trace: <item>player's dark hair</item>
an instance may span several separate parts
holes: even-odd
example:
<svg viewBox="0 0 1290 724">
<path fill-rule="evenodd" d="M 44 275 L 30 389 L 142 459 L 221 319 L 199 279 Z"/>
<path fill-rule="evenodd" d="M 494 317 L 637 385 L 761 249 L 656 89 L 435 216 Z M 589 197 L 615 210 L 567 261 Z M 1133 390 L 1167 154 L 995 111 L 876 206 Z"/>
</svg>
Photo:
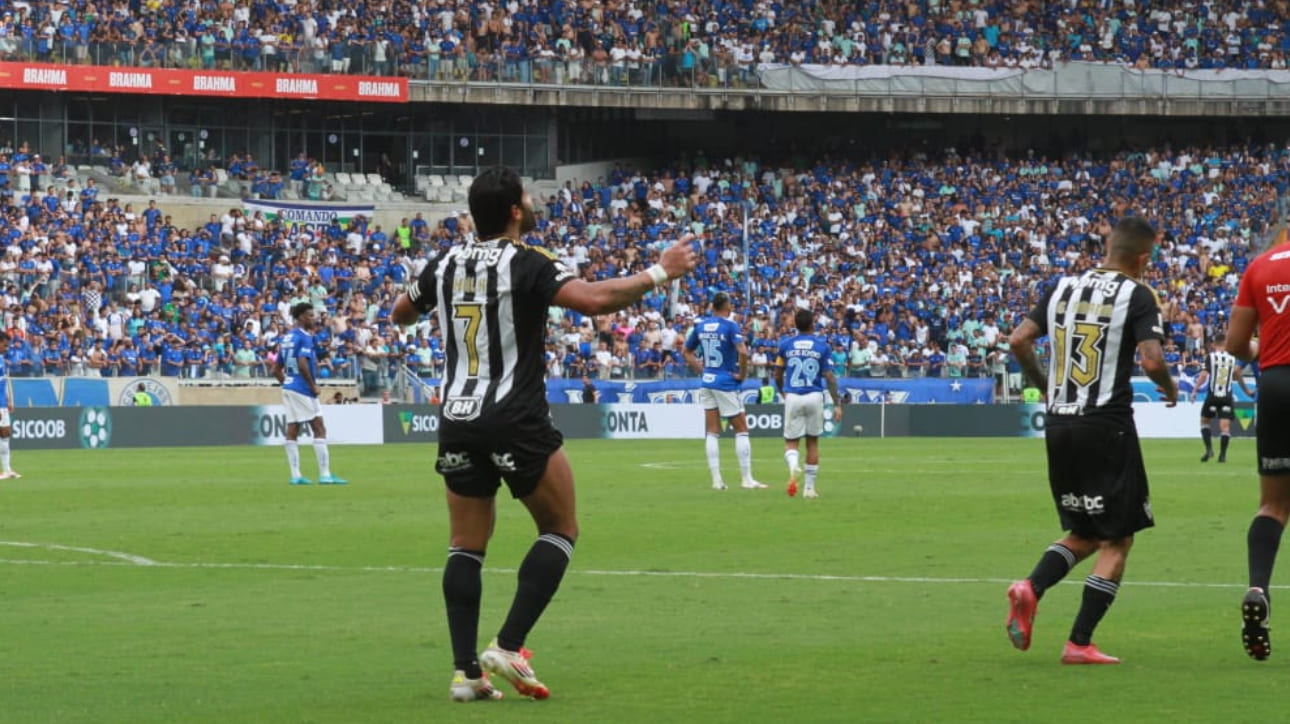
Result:
<svg viewBox="0 0 1290 724">
<path fill-rule="evenodd" d="M 724 292 L 718 292 L 713 296 L 712 303 L 712 307 L 714 311 L 723 311 L 730 307 L 730 298 L 728 294 Z"/>
<path fill-rule="evenodd" d="M 312 311 L 313 307 L 312 303 L 308 302 L 301 302 L 291 307 L 290 312 L 292 318 L 298 320 L 301 316 L 307 312 Z"/>
<path fill-rule="evenodd" d="M 1121 218 L 1114 228 L 1110 238 L 1109 251 L 1110 256 L 1114 258 L 1127 259 L 1151 252 L 1156 238 L 1156 231 L 1145 218 L 1134 216 Z"/>
<path fill-rule="evenodd" d="M 806 309 L 799 309 L 795 312 L 794 319 L 794 324 L 798 331 L 805 334 L 810 332 L 813 327 L 814 318 L 812 313 Z"/>
<path fill-rule="evenodd" d="M 512 209 L 523 204 L 523 184 L 518 174 L 511 167 L 495 166 L 482 171 L 475 179 L 470 188 L 468 198 L 469 207 L 478 236 L 483 239 L 493 238 L 504 234 L 510 222 Z"/>
<path fill-rule="evenodd" d="M 1221 332 L 1215 334 L 1212 340 L 1212 344 L 1219 345 L 1224 344 L 1226 340 L 1226 334 Z"/>
</svg>

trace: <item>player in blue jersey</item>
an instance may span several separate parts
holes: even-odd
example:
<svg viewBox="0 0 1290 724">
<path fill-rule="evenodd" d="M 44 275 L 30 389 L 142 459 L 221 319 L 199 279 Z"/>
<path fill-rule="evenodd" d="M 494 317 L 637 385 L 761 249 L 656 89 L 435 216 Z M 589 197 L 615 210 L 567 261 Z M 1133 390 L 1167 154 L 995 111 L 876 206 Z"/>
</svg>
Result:
<svg viewBox="0 0 1290 724">
<path fill-rule="evenodd" d="M 282 342 L 274 371 L 275 377 L 282 383 L 287 425 L 285 447 L 290 468 L 290 485 L 308 485 L 312 482 L 301 474 L 298 440 L 301 425 L 307 423 L 311 425 L 315 453 L 319 468 L 319 484 L 332 485 L 343 485 L 348 482 L 331 474 L 325 426 L 319 401 L 319 390 L 317 384 L 317 354 L 315 350 L 313 334 L 315 315 L 311 302 L 300 302 L 289 310 L 297 326 L 291 330 Z"/>
<path fill-rule="evenodd" d="M 720 469 L 719 439 L 722 419 L 728 419 L 735 432 L 735 446 L 742 479 L 742 487 L 746 489 L 763 489 L 767 487 L 753 479 L 751 471 L 752 453 L 744 407 L 740 393 L 747 369 L 748 353 L 740 327 L 731 318 L 731 303 L 728 294 L 719 291 L 712 300 L 712 316 L 698 319 L 684 346 L 684 356 L 689 367 L 702 375 L 698 398 L 705 411 L 706 439 L 706 453 L 714 490 L 726 490 Z"/>
<path fill-rule="evenodd" d="M 809 310 L 797 309 L 793 322 L 799 333 L 780 342 L 776 359 L 776 382 L 785 397 L 784 424 L 785 458 L 789 469 L 788 496 L 795 496 L 803 469 L 799 464 L 799 442 L 805 436 L 807 449 L 803 498 L 818 498 L 815 486 L 819 462 L 819 438 L 824 432 L 824 387 L 826 383 L 832 401 L 835 422 L 841 422 L 842 410 L 836 378 L 831 368 L 831 348 L 824 338 L 813 335 L 813 315 Z"/>
<path fill-rule="evenodd" d="M 6 333 L 0 330 L 0 469 L 0 479 L 15 479 L 23 477 L 11 468 L 10 461 L 10 442 L 12 431 L 12 418 L 13 405 L 9 390 L 7 353 L 9 348 L 10 336 Z"/>
</svg>

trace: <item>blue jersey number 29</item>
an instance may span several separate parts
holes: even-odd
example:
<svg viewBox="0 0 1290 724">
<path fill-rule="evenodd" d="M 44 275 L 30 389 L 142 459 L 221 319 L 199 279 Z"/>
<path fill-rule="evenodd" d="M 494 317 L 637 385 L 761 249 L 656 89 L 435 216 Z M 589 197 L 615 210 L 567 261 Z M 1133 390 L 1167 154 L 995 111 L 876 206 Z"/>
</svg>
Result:
<svg viewBox="0 0 1290 724">
<path fill-rule="evenodd" d="M 804 388 L 816 386 L 821 366 L 817 360 L 807 357 L 790 357 L 787 362 L 790 382 L 789 386 L 795 388 Z"/>
</svg>

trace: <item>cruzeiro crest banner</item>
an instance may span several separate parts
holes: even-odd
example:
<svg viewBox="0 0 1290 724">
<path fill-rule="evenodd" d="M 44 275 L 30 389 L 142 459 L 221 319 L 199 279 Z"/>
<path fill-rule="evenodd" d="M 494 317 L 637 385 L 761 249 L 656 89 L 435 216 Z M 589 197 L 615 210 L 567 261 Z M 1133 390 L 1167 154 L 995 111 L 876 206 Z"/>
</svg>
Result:
<svg viewBox="0 0 1290 724">
<path fill-rule="evenodd" d="M 345 205 L 296 203 L 256 200 L 245 200 L 243 204 L 244 213 L 250 218 L 257 211 L 261 213 L 267 221 L 276 221 L 291 229 L 302 227 L 321 229 L 330 225 L 333 220 L 337 220 L 343 228 L 355 217 L 362 216 L 369 220 L 373 218 L 375 207 L 371 205 Z"/>
</svg>

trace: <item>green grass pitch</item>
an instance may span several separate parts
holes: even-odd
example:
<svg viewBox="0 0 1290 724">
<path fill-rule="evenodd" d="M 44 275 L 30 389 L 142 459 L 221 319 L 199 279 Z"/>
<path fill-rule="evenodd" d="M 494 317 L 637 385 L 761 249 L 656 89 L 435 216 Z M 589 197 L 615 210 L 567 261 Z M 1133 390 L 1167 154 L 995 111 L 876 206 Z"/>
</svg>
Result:
<svg viewBox="0 0 1290 724">
<path fill-rule="evenodd" d="M 772 489 L 711 491 L 700 442 L 578 441 L 568 446 L 578 477 L 582 537 L 561 591 L 530 639 L 537 673 L 552 689 L 552 699 L 453 704 L 446 697 L 452 667 L 437 573 L 446 549 L 446 518 L 430 445 L 333 448 L 333 464 L 349 488 L 288 488 L 282 451 L 275 448 L 14 453 L 23 480 L 0 482 L 0 722 L 541 722 L 1192 721 L 1277 719 L 1290 648 L 1277 648 L 1267 664 L 1250 662 L 1240 648 L 1238 607 L 1245 573 L 1244 533 L 1258 498 L 1251 440 L 1236 440 L 1227 465 L 1199 464 L 1200 441 L 1144 442 L 1158 526 L 1138 537 L 1123 590 L 1095 638 L 1105 651 L 1125 659 L 1121 667 L 1065 668 L 1056 663 L 1081 593 L 1076 584 L 1054 588 L 1041 604 L 1034 645 L 1024 654 L 1011 649 L 1004 632 L 1006 581 L 1023 576 L 1059 530 L 1046 487 L 1041 440 L 826 440 L 818 501 L 787 498 L 779 441 L 757 439 L 755 474 Z M 514 570 L 535 535 L 521 505 L 504 496 L 486 570 L 481 646 L 500 624 L 514 588 Z M 727 480 L 738 480 L 729 438 L 722 441 Z M 305 447 L 305 473 L 317 472 Z M 1087 563 L 1067 580 L 1081 583 Z"/>
</svg>

